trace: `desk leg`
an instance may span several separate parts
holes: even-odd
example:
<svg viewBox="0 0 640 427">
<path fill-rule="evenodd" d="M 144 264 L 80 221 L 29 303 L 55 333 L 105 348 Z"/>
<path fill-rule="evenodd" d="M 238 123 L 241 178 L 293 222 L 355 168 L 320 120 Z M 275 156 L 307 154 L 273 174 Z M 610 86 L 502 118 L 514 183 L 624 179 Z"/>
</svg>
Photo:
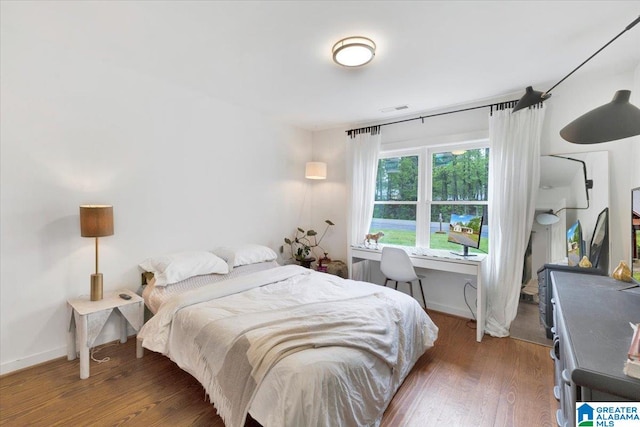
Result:
<svg viewBox="0 0 640 427">
<path fill-rule="evenodd" d="M 477 342 L 481 342 L 484 334 L 485 322 L 485 298 L 482 280 L 482 270 L 479 265 L 476 276 L 477 278 L 477 311 L 476 338 Z"/>
</svg>

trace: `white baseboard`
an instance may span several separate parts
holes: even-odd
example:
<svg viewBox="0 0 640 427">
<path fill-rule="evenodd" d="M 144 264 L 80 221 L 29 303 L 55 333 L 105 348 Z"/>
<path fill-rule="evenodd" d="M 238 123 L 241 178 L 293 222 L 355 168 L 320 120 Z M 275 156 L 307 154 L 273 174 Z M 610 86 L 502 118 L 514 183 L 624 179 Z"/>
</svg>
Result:
<svg viewBox="0 0 640 427">
<path fill-rule="evenodd" d="M 472 319 L 473 317 L 468 309 L 464 310 L 458 307 L 454 307 L 440 304 L 429 301 L 427 308 L 428 310 L 432 310 L 464 318 L 468 319 Z"/>
<path fill-rule="evenodd" d="M 0 363 L 0 375 L 2 375 L 43 363 L 48 362 L 61 357 L 67 357 L 67 348 L 66 345 L 51 350 L 28 356 L 24 358 L 6 362 Z M 108 333 L 101 334 L 93 345 L 95 347 L 121 339 L 117 331 L 108 331 Z M 135 336 L 136 332 L 129 325 L 127 329 L 127 336 L 130 337 Z"/>
<path fill-rule="evenodd" d="M 30 367 L 35 365 L 53 360 L 67 355 L 67 350 L 66 345 L 58 348 L 44 352 L 29 356 L 25 358 L 7 362 L 0 364 L 0 376 L 11 372 Z"/>
</svg>

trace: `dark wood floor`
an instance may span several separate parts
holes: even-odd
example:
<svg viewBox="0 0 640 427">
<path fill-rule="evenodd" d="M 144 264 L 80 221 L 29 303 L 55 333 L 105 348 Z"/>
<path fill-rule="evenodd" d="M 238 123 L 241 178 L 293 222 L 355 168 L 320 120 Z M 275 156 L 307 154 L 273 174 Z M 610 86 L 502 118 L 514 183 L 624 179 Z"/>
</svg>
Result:
<svg viewBox="0 0 640 427">
<path fill-rule="evenodd" d="M 480 344 L 475 342 L 475 330 L 469 328 L 465 320 L 437 313 L 429 313 L 441 330 L 435 346 L 423 355 L 387 409 L 382 422 L 383 427 L 441 425 L 464 427 L 493 426 L 554 426 L 557 403 L 553 396 L 553 368 L 547 347 L 508 338 L 499 339 L 486 336 Z M 0 425 L 17 426 L 143 425 L 148 426 L 224 426 L 198 382 L 162 355 L 146 351 L 143 359 L 135 358 L 135 340 L 131 339 L 126 343 L 106 347 L 96 354 L 97 359 L 108 356 L 112 359 L 104 364 L 91 363 L 91 378 L 79 380 L 79 360 L 69 361 L 64 358 L 0 377 Z"/>
</svg>

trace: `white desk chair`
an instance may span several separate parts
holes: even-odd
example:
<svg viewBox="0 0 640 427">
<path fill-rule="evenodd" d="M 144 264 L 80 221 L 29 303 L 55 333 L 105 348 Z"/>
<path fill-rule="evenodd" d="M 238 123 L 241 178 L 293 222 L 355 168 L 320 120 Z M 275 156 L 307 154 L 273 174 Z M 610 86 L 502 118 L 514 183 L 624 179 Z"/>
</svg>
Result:
<svg viewBox="0 0 640 427">
<path fill-rule="evenodd" d="M 391 247 L 383 247 L 380 264 L 381 271 L 385 276 L 385 287 L 389 280 L 395 281 L 395 288 L 397 291 L 398 282 L 405 282 L 409 283 L 410 294 L 413 298 L 412 282 L 418 280 L 424 304 L 425 311 L 426 309 L 426 301 L 422 284 L 422 279 L 426 277 L 417 274 L 407 252 L 403 249 Z"/>
</svg>

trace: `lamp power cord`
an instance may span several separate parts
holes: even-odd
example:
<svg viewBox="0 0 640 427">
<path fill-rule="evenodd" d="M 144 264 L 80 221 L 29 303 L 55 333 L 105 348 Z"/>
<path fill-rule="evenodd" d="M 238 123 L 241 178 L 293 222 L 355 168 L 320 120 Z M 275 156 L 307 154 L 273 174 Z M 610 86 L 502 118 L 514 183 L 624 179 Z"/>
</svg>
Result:
<svg viewBox="0 0 640 427">
<path fill-rule="evenodd" d="M 472 282 L 467 281 L 466 282 L 463 289 L 463 295 L 465 303 L 469 309 L 470 312 L 473 318 L 466 323 L 469 328 L 475 329 L 477 328 L 473 325 L 477 322 L 476 316 L 474 312 L 467 299 L 467 288 L 470 287 L 476 290 L 478 289 L 470 283 Z M 477 308 L 477 299 L 476 297 L 475 304 Z"/>
</svg>

